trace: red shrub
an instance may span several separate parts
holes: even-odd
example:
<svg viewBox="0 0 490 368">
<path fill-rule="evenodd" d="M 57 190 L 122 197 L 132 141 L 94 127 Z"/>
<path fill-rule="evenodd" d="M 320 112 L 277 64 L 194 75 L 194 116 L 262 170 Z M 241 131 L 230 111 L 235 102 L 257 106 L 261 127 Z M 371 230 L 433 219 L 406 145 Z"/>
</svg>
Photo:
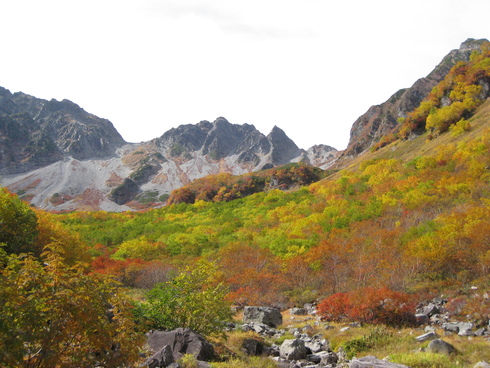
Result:
<svg viewBox="0 0 490 368">
<path fill-rule="evenodd" d="M 412 295 L 393 291 L 389 289 L 385 288 L 376 289 L 367 287 L 348 293 L 337 293 L 323 300 L 318 306 L 318 311 L 320 315 L 327 320 L 336 321 L 344 320 L 378 324 L 395 325 L 411 325 L 415 324 L 415 318 L 414 313 L 415 305 L 415 301 Z"/>
</svg>

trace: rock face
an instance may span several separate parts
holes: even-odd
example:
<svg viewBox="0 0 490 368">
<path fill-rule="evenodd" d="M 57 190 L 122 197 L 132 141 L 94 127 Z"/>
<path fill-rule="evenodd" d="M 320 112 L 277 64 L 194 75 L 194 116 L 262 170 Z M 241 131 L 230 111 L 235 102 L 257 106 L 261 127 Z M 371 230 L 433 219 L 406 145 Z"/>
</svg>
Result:
<svg viewBox="0 0 490 368">
<path fill-rule="evenodd" d="M 114 155 L 116 149 L 126 143 L 113 126 L 111 122 L 88 113 L 71 101 L 65 100 L 60 102 L 55 100 L 48 101 L 40 99 L 21 93 L 12 94 L 7 90 L 0 87 L 0 174 L 6 174 L 19 173 L 45 166 L 58 161 L 66 157 L 72 157 L 79 160 L 108 157 Z"/>
<path fill-rule="evenodd" d="M 395 131 L 398 125 L 397 120 L 400 118 L 406 117 L 407 113 L 418 107 L 420 103 L 429 93 L 436 84 L 440 82 L 454 65 L 460 61 L 468 61 L 472 51 L 479 49 L 480 45 L 488 40 L 483 39 L 479 40 L 469 39 L 462 43 L 459 49 L 453 50 L 443 59 L 427 77 L 417 80 L 410 88 L 402 89 L 395 93 L 385 102 L 380 105 L 373 106 L 363 115 L 356 120 L 351 128 L 350 139 L 347 149 L 343 153 L 340 159 L 351 156 L 357 156 L 374 144 L 382 137 Z"/>
<path fill-rule="evenodd" d="M 74 210 L 97 210 L 122 211 L 149 206 L 162 205 L 170 192 L 194 180 L 211 174 L 228 173 L 239 175 L 292 162 L 306 162 L 325 169 L 335 161 L 338 151 L 326 145 L 314 147 L 307 151 L 300 149 L 279 127 L 274 127 L 269 135 L 265 136 L 252 125 L 247 124 L 239 125 L 230 123 L 221 117 L 212 122 L 207 121 L 179 126 L 150 141 L 137 144 L 126 143 L 108 120 L 98 118 L 69 101 L 43 100 L 21 93 L 11 93 L 0 86 L 0 184 L 19 194 L 35 206 L 49 210 L 67 211 Z"/>
</svg>

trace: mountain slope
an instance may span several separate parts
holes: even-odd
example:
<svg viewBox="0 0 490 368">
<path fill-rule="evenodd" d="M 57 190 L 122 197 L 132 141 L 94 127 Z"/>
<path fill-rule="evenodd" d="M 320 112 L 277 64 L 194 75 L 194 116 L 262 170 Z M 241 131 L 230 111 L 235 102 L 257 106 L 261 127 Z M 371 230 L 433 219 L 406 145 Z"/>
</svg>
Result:
<svg viewBox="0 0 490 368">
<path fill-rule="evenodd" d="M 408 113 L 418 107 L 422 101 L 429 93 L 436 84 L 443 80 L 445 76 L 454 65 L 460 61 L 468 61 L 472 52 L 479 49 L 482 44 L 489 41 L 485 39 L 475 40 L 471 38 L 462 43 L 459 49 L 453 50 L 447 55 L 442 60 L 427 77 L 419 79 L 409 88 L 399 90 L 394 94 L 385 102 L 379 105 L 373 106 L 364 114 L 355 121 L 351 129 L 350 136 L 350 140 L 348 146 L 342 155 L 341 159 L 359 155 L 381 139 L 383 137 L 393 132 L 398 125 L 398 119 L 406 117 Z"/>
</svg>

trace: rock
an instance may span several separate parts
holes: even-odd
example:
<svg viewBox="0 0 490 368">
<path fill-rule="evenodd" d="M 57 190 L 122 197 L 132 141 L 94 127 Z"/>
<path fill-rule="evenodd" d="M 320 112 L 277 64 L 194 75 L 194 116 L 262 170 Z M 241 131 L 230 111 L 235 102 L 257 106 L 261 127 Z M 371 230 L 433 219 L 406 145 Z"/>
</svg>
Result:
<svg viewBox="0 0 490 368">
<path fill-rule="evenodd" d="M 456 349 L 450 344 L 446 342 L 441 339 L 435 339 L 430 342 L 427 348 L 428 351 L 432 353 L 436 353 L 449 355 L 455 353 Z"/>
<path fill-rule="evenodd" d="M 321 352 L 323 353 L 319 354 L 321 358 L 321 364 L 326 365 L 330 365 L 337 364 L 339 361 L 339 356 L 334 352 Z"/>
<path fill-rule="evenodd" d="M 306 309 L 304 308 L 291 308 L 289 311 L 290 315 L 307 315 L 308 313 Z"/>
<path fill-rule="evenodd" d="M 290 339 L 284 341 L 280 347 L 280 357 L 287 360 L 294 360 L 305 359 L 308 353 L 307 349 L 303 341 L 299 339 Z"/>
<path fill-rule="evenodd" d="M 350 330 L 350 327 L 344 327 L 340 329 L 340 332 L 344 332 Z"/>
<path fill-rule="evenodd" d="M 475 331 L 474 334 L 476 336 L 484 336 L 487 331 L 487 329 L 483 327 L 484 328 L 481 328 Z"/>
<path fill-rule="evenodd" d="M 417 324 L 422 325 L 429 323 L 429 317 L 425 314 L 415 314 L 415 317 Z"/>
<path fill-rule="evenodd" d="M 323 350 L 324 348 L 323 344 L 319 341 L 311 341 L 309 342 L 305 342 L 305 346 L 313 353 L 317 353 Z"/>
<path fill-rule="evenodd" d="M 278 308 L 248 306 L 244 308 L 244 312 L 243 319 L 244 322 L 255 322 L 264 324 L 270 327 L 277 327 L 282 324 L 283 320 L 282 316 Z"/>
<path fill-rule="evenodd" d="M 434 332 L 429 332 L 422 335 L 418 336 L 415 338 L 418 342 L 422 342 L 430 340 L 433 340 L 439 338 L 439 336 Z"/>
<path fill-rule="evenodd" d="M 178 328 L 172 331 L 152 331 L 146 334 L 149 347 L 156 352 L 161 350 L 166 345 L 170 346 L 173 354 L 174 360 L 180 359 L 183 355 L 190 354 L 194 355 L 198 360 L 205 361 L 210 361 L 214 358 L 215 354 L 213 346 L 201 336 L 189 329 Z"/>
<path fill-rule="evenodd" d="M 445 322 L 447 323 L 443 323 L 441 327 L 446 331 L 450 331 L 451 332 L 456 333 L 461 336 L 472 336 L 475 334 L 472 332 L 473 324 L 470 322 Z"/>
<path fill-rule="evenodd" d="M 147 360 L 145 364 L 150 368 L 154 368 L 167 367 L 171 364 L 174 363 L 174 359 L 172 350 L 170 346 L 169 345 L 165 345 L 162 349 L 155 354 L 149 358 Z"/>
<path fill-rule="evenodd" d="M 410 368 L 408 366 L 383 360 L 378 359 L 373 356 L 367 356 L 357 359 L 353 359 L 349 364 L 349 368 Z"/>
<path fill-rule="evenodd" d="M 481 361 L 477 363 L 472 367 L 475 368 L 490 368 L 490 363 L 489 363 L 485 361 Z"/>
<path fill-rule="evenodd" d="M 314 329 L 311 325 L 307 325 L 305 326 L 301 329 L 303 333 L 309 334 L 313 334 L 314 330 Z"/>
<path fill-rule="evenodd" d="M 421 308 L 417 309 L 416 314 L 419 314 L 424 315 L 430 318 L 432 316 L 440 313 L 440 311 L 437 305 L 433 303 L 429 303 L 429 304 Z"/>
<path fill-rule="evenodd" d="M 242 344 L 241 345 L 241 350 L 246 354 L 250 356 L 254 356 L 261 355 L 263 352 L 263 346 L 262 342 L 256 339 L 250 338 L 243 340 Z"/>
</svg>

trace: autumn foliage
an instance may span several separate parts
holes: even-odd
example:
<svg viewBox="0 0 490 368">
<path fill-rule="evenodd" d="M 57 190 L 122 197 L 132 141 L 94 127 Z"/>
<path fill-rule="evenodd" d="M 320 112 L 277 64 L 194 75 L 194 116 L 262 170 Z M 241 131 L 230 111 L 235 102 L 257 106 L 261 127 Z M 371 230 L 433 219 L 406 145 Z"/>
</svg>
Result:
<svg viewBox="0 0 490 368">
<path fill-rule="evenodd" d="M 334 294 L 320 302 L 318 306 L 318 312 L 323 319 L 331 321 L 356 321 L 364 323 L 392 325 L 394 326 L 415 325 L 414 309 L 415 307 L 414 296 L 405 293 L 393 291 L 387 288 L 381 288 L 377 289 L 368 287 L 355 290 L 351 292 Z"/>
</svg>

